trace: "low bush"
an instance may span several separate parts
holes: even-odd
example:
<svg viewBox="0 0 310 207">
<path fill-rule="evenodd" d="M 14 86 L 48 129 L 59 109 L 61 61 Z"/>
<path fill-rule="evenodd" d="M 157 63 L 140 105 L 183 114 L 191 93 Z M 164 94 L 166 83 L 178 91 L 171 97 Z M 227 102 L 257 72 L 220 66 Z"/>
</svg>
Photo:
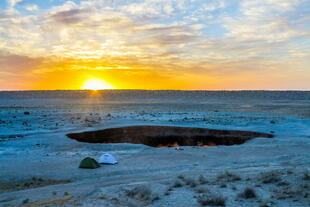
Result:
<svg viewBox="0 0 310 207">
<path fill-rule="evenodd" d="M 261 179 L 262 183 L 267 184 L 280 182 L 281 180 L 281 176 L 280 178 L 279 172 L 275 171 L 270 171 L 272 172 L 267 172 L 261 173 Z"/>
<path fill-rule="evenodd" d="M 125 192 L 126 196 L 127 196 L 136 200 L 143 201 L 141 202 L 147 203 L 151 203 L 156 200 L 158 200 L 160 199 L 159 196 L 155 195 L 152 194 L 152 192 L 149 187 L 145 186 L 139 186 L 129 190 L 128 190 Z"/>
<path fill-rule="evenodd" d="M 218 175 L 216 179 L 218 181 L 227 182 L 240 181 L 241 179 L 241 177 L 233 173 L 226 171 L 227 172 Z"/>
<path fill-rule="evenodd" d="M 244 191 L 239 194 L 238 195 L 239 198 L 248 199 L 257 198 L 257 196 L 255 190 L 252 188 L 248 187 L 244 189 Z"/>
<path fill-rule="evenodd" d="M 200 184 L 206 184 L 208 182 L 204 176 L 202 175 L 200 175 L 198 180 Z"/>
<path fill-rule="evenodd" d="M 197 202 L 202 206 L 226 206 L 226 198 L 222 196 L 211 194 L 204 194 L 197 197 Z"/>
</svg>

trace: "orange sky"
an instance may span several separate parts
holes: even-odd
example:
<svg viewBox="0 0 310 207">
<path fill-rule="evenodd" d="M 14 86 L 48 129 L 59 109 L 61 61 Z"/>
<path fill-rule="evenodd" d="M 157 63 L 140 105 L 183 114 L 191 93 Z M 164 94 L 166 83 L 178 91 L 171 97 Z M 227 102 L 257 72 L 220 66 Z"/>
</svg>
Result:
<svg viewBox="0 0 310 207">
<path fill-rule="evenodd" d="M 239 90 L 263 89 L 284 90 L 291 89 L 310 90 L 310 14 L 303 8 L 310 8 L 309 2 L 301 0 L 264 0 L 260 1 L 240 0 L 233 1 L 223 0 L 208 1 L 200 0 L 171 0 L 161 1 L 157 0 L 107 1 L 93 0 L 67 1 L 61 0 L 57 1 L 0 0 L 0 90 L 41 90 L 64 89 L 82 89 L 87 80 L 97 78 L 117 89 L 205 89 L 214 90 L 218 89 Z"/>
</svg>

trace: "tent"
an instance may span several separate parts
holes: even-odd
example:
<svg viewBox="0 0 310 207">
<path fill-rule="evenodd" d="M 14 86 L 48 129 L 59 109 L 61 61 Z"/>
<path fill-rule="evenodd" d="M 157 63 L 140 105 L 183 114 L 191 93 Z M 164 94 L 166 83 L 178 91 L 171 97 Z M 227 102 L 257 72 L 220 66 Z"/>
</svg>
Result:
<svg viewBox="0 0 310 207">
<path fill-rule="evenodd" d="M 100 157 L 99 162 L 101 164 L 116 164 L 118 162 L 114 156 L 110 154 L 106 154 L 108 153 L 104 154 Z"/>
<path fill-rule="evenodd" d="M 92 158 L 88 157 L 87 157 L 81 161 L 79 167 L 80 168 L 90 168 L 92 169 L 100 167 L 100 166 L 96 160 Z"/>
</svg>

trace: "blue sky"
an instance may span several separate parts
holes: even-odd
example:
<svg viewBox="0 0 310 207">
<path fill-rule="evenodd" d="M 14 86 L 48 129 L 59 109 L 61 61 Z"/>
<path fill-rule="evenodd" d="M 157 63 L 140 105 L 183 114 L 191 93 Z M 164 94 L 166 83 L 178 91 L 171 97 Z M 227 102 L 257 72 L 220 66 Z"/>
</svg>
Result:
<svg viewBox="0 0 310 207">
<path fill-rule="evenodd" d="M 134 73 L 147 74 L 151 77 L 156 77 L 161 84 L 167 82 L 166 86 L 161 88 L 208 89 L 309 89 L 310 69 L 310 0 L 262 0 L 258 1 L 248 0 L 82 0 L 78 1 L 54 0 L 0 0 L 0 89 L 34 88 L 29 83 L 49 77 L 53 73 L 64 71 L 70 73 L 81 71 L 106 75 L 113 82 L 129 82 L 120 88 L 144 88 L 137 83 L 130 83 L 129 79 Z M 16 86 L 7 80 L 21 80 L 21 84 Z"/>
</svg>

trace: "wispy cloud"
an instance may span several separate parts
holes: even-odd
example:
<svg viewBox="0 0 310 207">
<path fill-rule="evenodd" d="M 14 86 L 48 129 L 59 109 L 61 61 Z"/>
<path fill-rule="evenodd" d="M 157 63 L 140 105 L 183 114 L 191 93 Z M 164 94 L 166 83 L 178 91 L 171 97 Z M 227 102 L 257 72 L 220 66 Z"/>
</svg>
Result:
<svg viewBox="0 0 310 207">
<path fill-rule="evenodd" d="M 24 0 L 8 0 L 8 3 L 11 8 L 15 7 L 16 4 L 17 6 L 17 4 L 22 2 Z"/>
<path fill-rule="evenodd" d="M 25 9 L 29 11 L 36 11 L 40 8 L 35 4 L 32 4 L 24 6 Z"/>
</svg>

